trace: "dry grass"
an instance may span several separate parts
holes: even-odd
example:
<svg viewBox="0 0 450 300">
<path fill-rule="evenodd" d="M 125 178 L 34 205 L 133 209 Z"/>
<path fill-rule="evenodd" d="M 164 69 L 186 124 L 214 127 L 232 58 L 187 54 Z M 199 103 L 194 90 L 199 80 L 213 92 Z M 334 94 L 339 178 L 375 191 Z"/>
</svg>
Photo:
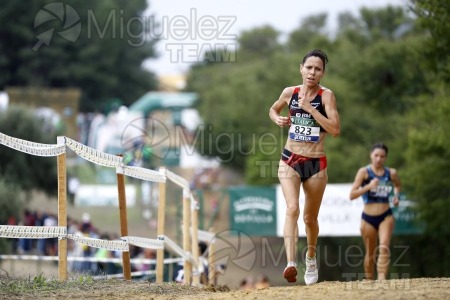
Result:
<svg viewBox="0 0 450 300">
<path fill-rule="evenodd" d="M 174 299 L 183 296 L 196 295 L 203 294 L 207 295 L 218 292 L 229 291 L 227 287 L 214 287 L 210 286 L 202 287 L 196 287 L 173 283 L 169 283 L 157 284 L 146 281 L 134 281 L 130 282 L 119 279 L 99 279 L 95 280 L 90 276 L 85 276 L 81 275 L 65 282 L 61 282 L 55 279 L 48 279 L 42 275 L 21 279 L 10 277 L 4 272 L 0 277 L 0 299 L 59 299 L 63 298 L 78 299 L 94 298 L 105 299 L 140 299 L 145 296 L 149 299 L 161 297 Z"/>
</svg>

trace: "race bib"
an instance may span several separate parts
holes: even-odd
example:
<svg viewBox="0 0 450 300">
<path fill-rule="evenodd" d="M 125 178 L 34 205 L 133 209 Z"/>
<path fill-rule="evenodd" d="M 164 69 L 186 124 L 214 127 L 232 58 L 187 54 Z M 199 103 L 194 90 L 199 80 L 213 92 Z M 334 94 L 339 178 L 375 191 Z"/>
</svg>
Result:
<svg viewBox="0 0 450 300">
<path fill-rule="evenodd" d="M 379 180 L 378 185 L 375 189 L 370 190 L 371 195 L 375 197 L 389 197 L 389 196 L 393 189 L 392 184 L 391 186 L 390 182 L 384 181 L 380 181 Z"/>
<path fill-rule="evenodd" d="M 295 116 L 291 117 L 291 125 L 289 131 L 289 138 L 295 141 L 312 142 L 317 143 L 320 138 L 320 125 L 313 119 L 304 118 Z"/>
</svg>

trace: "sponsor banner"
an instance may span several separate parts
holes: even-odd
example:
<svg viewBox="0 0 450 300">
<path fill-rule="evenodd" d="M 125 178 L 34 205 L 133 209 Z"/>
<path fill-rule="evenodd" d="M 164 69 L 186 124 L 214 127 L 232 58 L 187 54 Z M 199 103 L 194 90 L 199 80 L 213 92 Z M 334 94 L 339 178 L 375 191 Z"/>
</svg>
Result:
<svg viewBox="0 0 450 300">
<path fill-rule="evenodd" d="M 419 234 L 423 233 L 425 228 L 425 224 L 419 220 L 418 212 L 415 208 L 415 203 L 408 200 L 405 195 L 401 194 L 400 198 L 399 207 L 392 207 L 393 214 L 395 219 L 395 223 L 394 234 L 408 235 L 409 234 Z"/>
<path fill-rule="evenodd" d="M 276 189 L 272 187 L 265 188 L 261 187 L 234 187 L 228 189 L 230 201 L 230 219 L 231 229 L 246 233 L 246 234 L 256 236 L 276 236 Z"/>
</svg>

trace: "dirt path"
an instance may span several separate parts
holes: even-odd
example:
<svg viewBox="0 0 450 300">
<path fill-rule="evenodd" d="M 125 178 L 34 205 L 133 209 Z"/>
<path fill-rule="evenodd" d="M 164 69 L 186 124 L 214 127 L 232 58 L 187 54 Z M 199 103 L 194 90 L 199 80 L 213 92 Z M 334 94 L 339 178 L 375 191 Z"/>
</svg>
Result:
<svg viewBox="0 0 450 300">
<path fill-rule="evenodd" d="M 181 299 L 196 299 L 221 300 L 236 299 L 243 300 L 266 299 L 277 300 L 310 299 L 314 300 L 323 299 L 371 299 L 375 300 L 384 299 L 396 300 L 403 299 L 437 299 L 441 300 L 450 299 L 450 278 L 419 278 L 415 279 L 400 279 L 381 282 L 374 281 L 332 282 L 323 282 L 310 286 L 273 287 L 262 289 L 255 289 L 231 291 L 218 291 L 211 287 L 193 287 L 177 284 L 153 284 L 146 282 L 127 282 L 120 280 L 109 280 L 100 282 L 93 285 L 57 291 L 41 291 L 33 293 L 19 294 L 0 294 L 0 299 L 120 299 L 151 299 L 158 300 Z"/>
</svg>

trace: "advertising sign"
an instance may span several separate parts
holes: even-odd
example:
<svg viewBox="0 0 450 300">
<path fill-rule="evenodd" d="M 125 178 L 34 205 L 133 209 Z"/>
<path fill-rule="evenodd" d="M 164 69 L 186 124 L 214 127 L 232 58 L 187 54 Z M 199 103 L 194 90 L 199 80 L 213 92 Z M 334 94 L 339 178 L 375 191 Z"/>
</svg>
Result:
<svg viewBox="0 0 450 300">
<path fill-rule="evenodd" d="M 262 236 L 276 236 L 276 189 L 272 187 L 262 188 L 264 187 L 234 187 L 228 189 L 230 198 L 230 219 L 231 229 L 243 232 L 249 235 Z"/>
</svg>

